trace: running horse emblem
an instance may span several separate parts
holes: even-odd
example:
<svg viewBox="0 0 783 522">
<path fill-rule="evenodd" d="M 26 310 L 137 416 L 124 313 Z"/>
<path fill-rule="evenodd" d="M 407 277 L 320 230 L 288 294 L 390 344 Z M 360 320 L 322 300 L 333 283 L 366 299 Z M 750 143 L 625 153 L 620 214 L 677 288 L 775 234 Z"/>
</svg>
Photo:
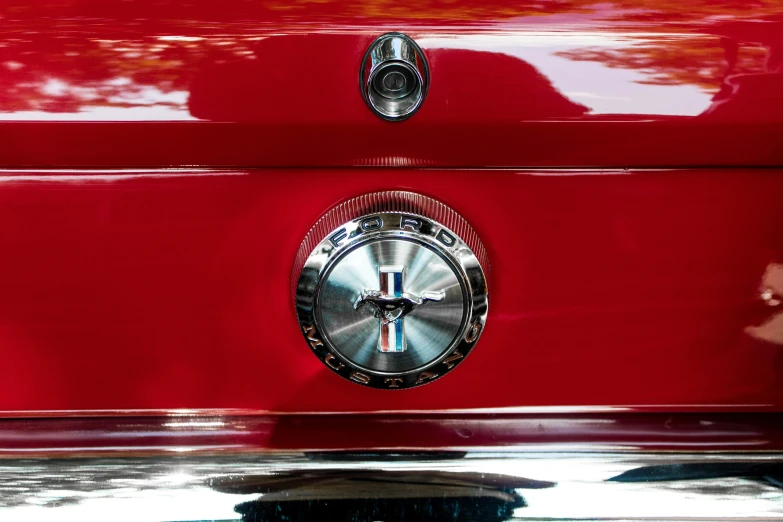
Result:
<svg viewBox="0 0 783 522">
<path fill-rule="evenodd" d="M 384 266 L 379 269 L 382 290 L 363 290 L 353 304 L 355 311 L 369 304 L 373 309 L 373 315 L 381 320 L 380 325 L 380 336 L 378 346 L 378 350 L 382 352 L 403 352 L 406 348 L 403 326 L 403 318 L 416 308 L 430 302 L 438 302 L 443 300 L 446 292 L 423 292 L 417 296 L 402 291 L 402 282 L 403 268 L 396 266 Z"/>
</svg>

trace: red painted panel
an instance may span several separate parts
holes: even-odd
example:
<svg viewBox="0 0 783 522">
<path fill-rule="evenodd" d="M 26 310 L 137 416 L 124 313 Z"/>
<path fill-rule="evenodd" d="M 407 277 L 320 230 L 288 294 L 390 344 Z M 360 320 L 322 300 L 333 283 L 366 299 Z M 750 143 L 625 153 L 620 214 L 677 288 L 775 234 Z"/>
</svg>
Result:
<svg viewBox="0 0 783 522">
<path fill-rule="evenodd" d="M 312 2 L 226 0 L 105 2 L 93 0 L 11 0 L 0 5 L 0 166 L 233 166 L 714 166 L 783 166 L 783 4 L 780 0 L 763 0 L 750 7 L 741 2 L 698 0 L 675 2 L 632 0 L 545 2 L 478 0 L 466 2 L 418 1 L 410 5 L 384 0 L 339 0 Z M 357 75 L 362 55 L 375 37 L 392 30 L 407 32 L 421 44 L 430 62 L 433 83 L 421 111 L 405 123 L 385 123 L 371 114 L 361 98 Z"/>
<path fill-rule="evenodd" d="M 764 304 L 759 295 L 765 287 L 783 293 L 783 173 L 773 169 L 639 171 L 629 170 L 322 170 L 272 169 L 221 171 L 56 172 L 6 171 L 0 181 L 0 410 L 48 410 L 230 408 L 292 412 L 426 410 L 565 405 L 708 408 L 782 409 L 781 308 Z M 298 331 L 289 294 L 291 269 L 298 245 L 313 222 L 333 204 L 358 194 L 385 189 L 409 189 L 441 200 L 465 216 L 486 245 L 492 266 L 489 319 L 476 351 L 450 376 L 421 388 L 399 392 L 361 388 L 332 374 L 312 354 Z"/>
<path fill-rule="evenodd" d="M 504 415 L 374 415 L 361 414 L 339 415 L 241 415 L 236 412 L 178 413 L 161 416 L 140 415 L 136 412 L 126 412 L 118 416 L 0 419 L 0 457 L 39 456 L 92 456 L 99 454 L 143 455 L 164 453 L 215 454 L 268 451 L 328 451 L 473 450 L 605 450 L 734 451 L 783 451 L 783 431 L 777 414 L 709 413 L 634 413 Z"/>
</svg>

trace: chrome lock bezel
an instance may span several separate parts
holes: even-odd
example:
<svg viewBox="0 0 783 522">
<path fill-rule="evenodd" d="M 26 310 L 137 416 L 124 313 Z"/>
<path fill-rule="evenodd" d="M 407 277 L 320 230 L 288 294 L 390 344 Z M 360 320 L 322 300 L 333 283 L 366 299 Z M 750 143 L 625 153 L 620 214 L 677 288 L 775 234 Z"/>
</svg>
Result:
<svg viewBox="0 0 783 522">
<path fill-rule="evenodd" d="M 360 72 L 360 86 L 364 100 L 368 106 L 377 116 L 388 121 L 401 121 L 410 117 L 421 107 L 428 91 L 430 78 L 428 65 L 423 50 L 409 37 L 401 33 L 387 33 L 375 40 L 364 55 Z M 398 89 L 382 92 L 377 85 L 381 84 L 381 89 L 386 83 L 377 81 L 384 72 L 403 79 L 405 83 Z M 404 91 L 404 95 L 399 95 L 396 91 Z M 413 81 L 412 86 L 406 84 Z"/>
</svg>

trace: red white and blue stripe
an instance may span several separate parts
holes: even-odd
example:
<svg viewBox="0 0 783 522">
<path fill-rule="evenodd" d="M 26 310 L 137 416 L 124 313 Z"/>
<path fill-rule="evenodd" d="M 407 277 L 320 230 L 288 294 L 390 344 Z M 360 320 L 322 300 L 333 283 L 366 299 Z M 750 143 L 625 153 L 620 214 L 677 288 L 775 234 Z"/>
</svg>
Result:
<svg viewBox="0 0 783 522">
<path fill-rule="evenodd" d="M 383 320 L 381 321 L 380 330 L 379 350 L 384 353 L 393 352 L 401 352 L 405 351 L 405 346 L 402 319 L 398 319 L 385 325 Z M 402 297 L 403 289 L 403 266 L 381 266 L 379 269 L 381 292 L 385 295 L 389 296 Z"/>
</svg>

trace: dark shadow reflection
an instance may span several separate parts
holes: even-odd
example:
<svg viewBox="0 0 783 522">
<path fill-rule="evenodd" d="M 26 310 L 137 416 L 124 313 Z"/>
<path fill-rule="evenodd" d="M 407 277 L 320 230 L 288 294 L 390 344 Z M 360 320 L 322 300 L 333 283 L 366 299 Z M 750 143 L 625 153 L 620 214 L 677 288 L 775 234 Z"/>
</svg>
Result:
<svg viewBox="0 0 783 522">
<path fill-rule="evenodd" d="M 526 506 L 522 496 L 517 493 L 516 489 L 539 489 L 553 487 L 554 483 L 527 479 L 508 475 L 438 470 L 310 469 L 306 471 L 292 471 L 269 475 L 218 478 L 211 481 L 210 486 L 219 492 L 237 494 L 262 493 L 261 498 L 240 504 L 235 509 L 246 522 L 261 522 L 291 520 L 348 521 L 365 521 L 382 520 L 386 522 L 430 520 L 469 521 L 503 521 L 512 517 L 515 509 Z"/>
<path fill-rule="evenodd" d="M 783 466 L 778 462 L 732 462 L 728 463 L 713 462 L 709 463 L 689 463 L 666 465 L 643 466 L 626 471 L 607 480 L 611 482 L 632 483 L 655 482 L 668 482 L 698 480 L 736 478 L 743 478 L 755 480 L 783 489 Z"/>
<path fill-rule="evenodd" d="M 325 501 L 319 500 L 268 502 L 259 501 L 240 504 L 235 510 L 242 515 L 243 522 L 300 521 L 352 521 L 360 522 L 381 520 L 385 522 L 423 521 L 488 522 L 499 522 L 511 519 L 516 508 L 525 506 L 521 497 L 510 491 L 502 498 L 444 498 L 400 499 L 370 498 Z"/>
</svg>

